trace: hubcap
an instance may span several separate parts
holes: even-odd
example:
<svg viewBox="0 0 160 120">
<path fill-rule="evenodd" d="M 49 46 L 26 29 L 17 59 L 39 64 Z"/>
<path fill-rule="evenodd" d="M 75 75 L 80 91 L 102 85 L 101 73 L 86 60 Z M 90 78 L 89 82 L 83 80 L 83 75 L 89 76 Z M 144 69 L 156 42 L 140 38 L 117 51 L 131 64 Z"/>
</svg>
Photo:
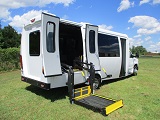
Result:
<svg viewBox="0 0 160 120">
<path fill-rule="evenodd" d="M 97 78 L 95 78 L 95 80 L 93 84 L 94 88 L 97 89 L 99 85 L 99 82 Z"/>
</svg>

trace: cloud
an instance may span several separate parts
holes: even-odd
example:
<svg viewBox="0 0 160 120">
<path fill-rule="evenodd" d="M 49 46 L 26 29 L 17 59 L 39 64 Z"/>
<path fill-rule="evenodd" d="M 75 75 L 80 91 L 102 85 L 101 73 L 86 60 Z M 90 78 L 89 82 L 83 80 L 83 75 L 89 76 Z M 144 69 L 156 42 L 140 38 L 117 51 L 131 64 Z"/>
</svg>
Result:
<svg viewBox="0 0 160 120">
<path fill-rule="evenodd" d="M 120 11 L 127 10 L 129 8 L 134 6 L 134 2 L 131 3 L 129 0 L 122 0 L 118 9 L 117 8 L 117 12 L 122 12 Z"/>
<path fill-rule="evenodd" d="M 150 2 L 150 0 L 141 0 L 139 4 L 140 5 Z"/>
<path fill-rule="evenodd" d="M 98 28 L 110 30 L 113 29 L 113 26 L 108 26 L 104 24 L 100 25 L 97 25 L 100 27 Z"/>
<path fill-rule="evenodd" d="M 148 41 L 152 38 L 149 36 L 145 38 L 145 41 Z"/>
<path fill-rule="evenodd" d="M 8 10 L 12 9 L 16 9 L 22 7 L 35 6 L 42 7 L 46 5 L 51 3 L 58 4 L 63 4 L 64 6 L 68 6 L 74 2 L 76 0 L 1 0 L 0 3 L 0 7 L 1 9 L 0 14 L 0 18 L 2 18 L 6 19 L 10 17 L 10 11 Z"/>
<path fill-rule="evenodd" d="M 146 48 L 147 51 L 153 52 L 157 51 L 160 52 L 160 42 L 155 42 L 151 41 L 151 37 L 149 36 L 144 39 L 144 40 L 138 37 L 140 36 L 138 35 L 137 34 L 138 38 L 134 36 L 133 38 L 127 38 L 129 39 L 130 47 L 131 49 L 133 45 L 134 46 L 144 46 L 142 47 Z"/>
<path fill-rule="evenodd" d="M 83 7 L 80 5 L 81 6 L 78 6 L 74 9 L 79 9 Z"/>
<path fill-rule="evenodd" d="M 147 0 L 141 0 L 139 4 L 140 5 L 144 4 L 149 3 L 151 4 L 151 1 L 152 1 L 152 5 L 159 4 L 160 4 L 160 0 Z"/>
<path fill-rule="evenodd" d="M 66 19 L 70 18 L 66 15 L 62 16 L 62 19 Z"/>
<path fill-rule="evenodd" d="M 134 7 L 134 2 L 130 3 L 131 5 L 131 7 Z"/>
<path fill-rule="evenodd" d="M 128 30 L 130 30 L 130 27 L 125 28 Z"/>
<path fill-rule="evenodd" d="M 52 3 L 57 4 L 64 4 L 64 6 L 69 6 L 69 4 L 71 4 L 76 0 L 37 0 L 39 5 L 40 6 L 41 6 Z"/>
<path fill-rule="evenodd" d="M 137 33 L 142 35 L 153 34 L 160 32 L 160 23 L 156 18 L 148 16 L 134 16 L 136 17 L 131 17 L 129 21 L 127 21 L 134 24 L 134 27 L 138 27 L 139 29 L 138 28 Z"/>
<path fill-rule="evenodd" d="M 36 10 L 32 10 L 28 12 L 23 14 L 22 16 L 18 15 L 17 15 L 12 18 L 11 17 L 11 22 L 8 24 L 14 27 L 21 28 L 23 27 L 23 25 L 28 23 L 32 18 L 41 14 L 41 12 L 47 12 L 47 10 L 42 10 L 44 11 L 40 10 L 38 11 Z"/>
<path fill-rule="evenodd" d="M 128 38 L 130 43 L 130 48 L 133 46 L 141 46 L 144 42 L 141 38 L 137 39 L 132 38 Z"/>
<path fill-rule="evenodd" d="M 131 49 L 133 45 L 134 47 L 134 39 L 132 38 L 128 38 L 129 42 L 129 46 Z"/>
<path fill-rule="evenodd" d="M 148 51 L 155 52 L 159 52 L 160 54 L 160 42 L 156 42 L 158 43 L 151 44 L 148 48 Z"/>
<path fill-rule="evenodd" d="M 142 36 L 140 35 L 135 35 L 134 38 L 138 38 Z"/>
<path fill-rule="evenodd" d="M 3 7 L 1 7 L 0 14 L 0 18 L 8 19 L 10 15 L 10 13 L 7 8 Z"/>
<path fill-rule="evenodd" d="M 160 0 L 153 0 L 153 4 L 160 4 Z"/>
<path fill-rule="evenodd" d="M 134 41 L 134 45 L 137 46 L 141 46 L 143 42 L 144 44 L 144 41 L 140 38 L 139 39 Z"/>
</svg>

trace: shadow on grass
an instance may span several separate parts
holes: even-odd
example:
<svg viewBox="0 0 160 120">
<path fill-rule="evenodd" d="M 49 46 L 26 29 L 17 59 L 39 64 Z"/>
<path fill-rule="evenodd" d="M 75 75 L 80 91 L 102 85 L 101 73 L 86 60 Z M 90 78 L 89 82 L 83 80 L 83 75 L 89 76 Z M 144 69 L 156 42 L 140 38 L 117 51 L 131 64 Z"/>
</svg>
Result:
<svg viewBox="0 0 160 120">
<path fill-rule="evenodd" d="M 65 98 L 68 97 L 68 88 L 66 87 L 56 88 L 49 90 L 45 90 L 32 85 L 31 85 L 27 87 L 26 86 L 26 90 L 27 90 L 35 94 L 43 97 L 47 99 L 51 100 L 51 102 L 53 102 L 57 100 L 63 99 L 67 99 Z M 125 77 L 116 79 L 108 80 L 102 82 L 102 85 L 110 84 L 116 82 L 122 81 L 123 80 L 127 80 L 125 79 L 133 76 L 132 75 Z M 82 85 L 76 85 L 75 88 L 79 88 L 85 86 L 85 84 L 80 84 Z M 69 98 L 68 99 L 69 101 Z"/>
<path fill-rule="evenodd" d="M 35 94 L 43 97 L 47 99 L 51 100 L 51 102 L 53 102 L 57 100 L 64 99 L 66 99 L 66 96 L 68 96 L 68 91 L 67 87 L 55 88 L 56 89 L 46 90 L 42 89 L 32 85 L 31 85 L 27 87 L 26 86 L 26 90 L 27 90 Z"/>
<path fill-rule="evenodd" d="M 106 80 L 102 82 L 102 85 L 109 84 L 116 82 L 123 81 L 121 80 L 126 80 L 128 78 L 132 77 L 134 75 L 130 75 L 125 77 L 115 79 L 107 80 Z"/>
<path fill-rule="evenodd" d="M 69 100 L 68 88 L 66 87 L 54 88 L 49 90 L 45 90 L 41 88 L 31 85 L 25 88 L 25 89 L 35 94 L 43 97 L 47 99 L 51 100 L 51 102 L 53 102 L 57 100 L 63 99 L 67 99 L 65 98 L 68 97 L 67 100 L 68 98 L 68 102 Z M 83 84 L 79 84 L 81 85 L 77 85 L 76 84 L 75 89 L 78 88 L 86 86 Z"/>
</svg>

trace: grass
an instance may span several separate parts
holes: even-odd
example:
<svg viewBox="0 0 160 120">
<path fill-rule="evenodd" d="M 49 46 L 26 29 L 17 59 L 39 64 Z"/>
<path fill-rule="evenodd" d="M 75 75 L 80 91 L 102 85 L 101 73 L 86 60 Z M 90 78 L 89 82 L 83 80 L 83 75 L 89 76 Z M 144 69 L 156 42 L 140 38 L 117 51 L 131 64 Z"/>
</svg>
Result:
<svg viewBox="0 0 160 120">
<path fill-rule="evenodd" d="M 140 58 L 139 63 L 140 63 L 139 68 L 138 76 L 132 76 L 124 79 L 118 80 L 112 80 L 108 82 L 104 82 L 100 90 L 96 91 L 96 95 L 97 94 L 117 99 L 123 99 L 124 107 L 115 111 L 108 116 L 104 116 L 99 113 L 96 113 L 91 110 L 86 109 L 80 106 L 73 104 L 72 106 L 69 102 L 67 91 L 67 88 L 60 88 L 47 91 L 41 89 L 20 81 L 20 71 L 5 72 L 0 74 L 0 120 L 18 120 L 16 119 L 25 120 L 32 120 L 36 119 L 41 120 L 41 119 L 52 120 L 50 119 L 57 120 L 64 120 L 62 119 L 68 120 L 73 119 L 73 120 L 77 119 L 88 120 L 92 119 L 93 120 L 99 120 L 104 119 L 113 120 L 117 119 L 118 120 L 146 120 L 151 119 L 155 120 L 160 118 L 160 79 L 159 81 L 160 75 L 160 58 Z"/>
</svg>

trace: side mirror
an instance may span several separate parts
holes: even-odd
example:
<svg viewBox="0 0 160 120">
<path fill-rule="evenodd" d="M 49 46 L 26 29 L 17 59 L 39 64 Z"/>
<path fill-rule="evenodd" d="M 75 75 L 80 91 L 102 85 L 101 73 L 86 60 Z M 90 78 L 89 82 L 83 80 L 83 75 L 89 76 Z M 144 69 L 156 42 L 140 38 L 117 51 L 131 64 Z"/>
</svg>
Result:
<svg viewBox="0 0 160 120">
<path fill-rule="evenodd" d="M 136 53 L 136 57 L 139 58 L 139 53 Z"/>
<path fill-rule="evenodd" d="M 134 57 L 132 53 L 130 56 L 130 58 L 133 58 Z"/>
</svg>

